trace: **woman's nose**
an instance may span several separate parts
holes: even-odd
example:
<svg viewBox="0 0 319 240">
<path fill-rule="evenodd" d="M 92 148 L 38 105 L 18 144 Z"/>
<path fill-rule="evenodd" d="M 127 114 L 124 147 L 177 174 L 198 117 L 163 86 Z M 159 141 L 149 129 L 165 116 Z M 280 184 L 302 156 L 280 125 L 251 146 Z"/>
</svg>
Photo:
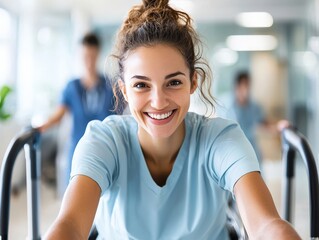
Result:
<svg viewBox="0 0 319 240">
<path fill-rule="evenodd" d="M 165 92 L 161 89 L 155 89 L 152 91 L 151 98 L 151 107 L 153 107 L 155 109 L 163 109 L 169 105 L 168 97 L 167 96 Z"/>
</svg>

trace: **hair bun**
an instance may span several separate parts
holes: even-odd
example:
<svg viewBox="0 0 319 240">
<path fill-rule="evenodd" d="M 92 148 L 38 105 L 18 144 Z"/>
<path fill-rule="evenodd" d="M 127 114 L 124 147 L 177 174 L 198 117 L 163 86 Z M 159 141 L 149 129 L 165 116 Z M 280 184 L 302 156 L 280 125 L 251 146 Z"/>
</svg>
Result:
<svg viewBox="0 0 319 240">
<path fill-rule="evenodd" d="M 145 8 L 160 7 L 167 7 L 168 5 L 169 0 L 143 0 L 143 5 Z"/>
</svg>

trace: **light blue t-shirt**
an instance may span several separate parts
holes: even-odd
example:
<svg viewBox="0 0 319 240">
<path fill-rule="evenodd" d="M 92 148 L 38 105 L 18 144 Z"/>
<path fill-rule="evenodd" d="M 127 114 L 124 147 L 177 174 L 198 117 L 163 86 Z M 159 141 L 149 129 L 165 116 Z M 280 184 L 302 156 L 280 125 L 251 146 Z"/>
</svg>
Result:
<svg viewBox="0 0 319 240">
<path fill-rule="evenodd" d="M 226 220 L 226 190 L 232 192 L 234 185 L 241 176 L 253 171 L 259 171 L 259 165 L 255 154 L 250 144 L 237 124 L 231 121 L 218 118 L 209 119 L 194 113 L 188 113 L 185 119 L 186 132 L 185 137 L 165 186 L 161 187 L 154 182 L 147 167 L 138 139 L 137 133 L 138 125 L 132 116 L 109 116 L 103 122 L 94 121 L 89 124 L 75 151 L 71 175 L 85 175 L 97 182 L 101 189 L 101 197 L 95 220 L 99 235 L 99 239 L 123 240 L 127 239 L 150 240 L 175 240 L 179 239 L 188 240 L 201 240 L 228 239 L 228 234 L 225 226 Z"/>
</svg>

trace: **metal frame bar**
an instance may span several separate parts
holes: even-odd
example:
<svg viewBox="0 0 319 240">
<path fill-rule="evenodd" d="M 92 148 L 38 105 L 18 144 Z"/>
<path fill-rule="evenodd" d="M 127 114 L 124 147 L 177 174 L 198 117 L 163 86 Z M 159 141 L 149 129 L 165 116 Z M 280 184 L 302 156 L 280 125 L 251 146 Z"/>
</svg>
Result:
<svg viewBox="0 0 319 240">
<path fill-rule="evenodd" d="M 39 226 L 39 184 L 41 171 L 40 170 L 40 160 L 39 156 L 40 152 L 40 133 L 35 129 L 31 128 L 27 128 L 13 139 L 10 143 L 7 149 L 2 163 L 0 175 L 0 226 L 0 239 L 5 240 L 9 239 L 8 238 L 9 220 L 10 212 L 11 180 L 14 165 L 17 157 L 24 146 L 25 148 L 26 155 L 27 177 L 28 213 L 28 239 L 37 240 L 41 239 L 40 235 Z"/>
<path fill-rule="evenodd" d="M 309 185 L 310 200 L 310 230 L 311 238 L 314 239 L 319 238 L 319 188 L 318 173 L 314 156 L 308 143 L 306 139 L 302 134 L 292 127 L 282 129 L 282 137 L 283 157 L 284 171 L 286 179 L 284 186 L 285 192 L 283 199 L 284 212 L 283 216 L 287 221 L 291 221 L 291 210 L 292 206 L 291 202 L 292 196 L 292 181 L 294 177 L 295 157 L 297 151 L 299 153 L 307 169 Z"/>
</svg>

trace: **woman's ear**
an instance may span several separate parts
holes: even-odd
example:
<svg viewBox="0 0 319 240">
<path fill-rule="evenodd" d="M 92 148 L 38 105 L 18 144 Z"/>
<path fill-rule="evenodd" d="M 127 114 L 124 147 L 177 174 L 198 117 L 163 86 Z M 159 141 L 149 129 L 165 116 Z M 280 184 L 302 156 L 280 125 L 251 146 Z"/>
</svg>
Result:
<svg viewBox="0 0 319 240">
<path fill-rule="evenodd" d="M 191 80 L 191 89 L 190 93 L 193 94 L 197 88 L 198 86 L 198 75 L 196 71 L 195 71 Z"/>
<path fill-rule="evenodd" d="M 126 102 L 127 102 L 127 98 L 126 89 L 125 83 L 120 79 L 118 81 L 118 85 L 123 95 Z"/>
</svg>

